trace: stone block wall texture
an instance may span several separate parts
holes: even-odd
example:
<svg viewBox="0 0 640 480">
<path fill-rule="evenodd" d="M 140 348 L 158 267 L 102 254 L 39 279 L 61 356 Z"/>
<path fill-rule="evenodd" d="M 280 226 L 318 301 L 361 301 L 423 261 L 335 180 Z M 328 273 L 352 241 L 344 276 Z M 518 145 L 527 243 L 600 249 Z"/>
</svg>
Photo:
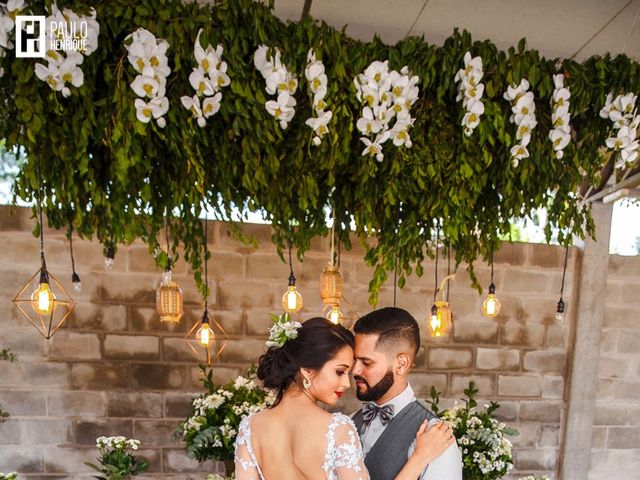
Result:
<svg viewBox="0 0 640 480">
<path fill-rule="evenodd" d="M 0 425 L 0 471 L 18 470 L 25 479 L 91 479 L 91 472 L 83 462 L 96 460 L 95 438 L 101 435 L 128 435 L 143 441 L 141 453 L 150 463 L 147 479 L 203 479 L 206 473 L 221 471 L 222 465 L 212 462 L 200 465 L 187 458 L 182 444 L 172 434 L 187 415 L 191 398 L 202 391 L 196 359 L 182 340 L 190 327 L 199 320 L 203 309 L 188 266 L 180 260 L 173 275 L 184 290 L 185 316 L 179 325 L 161 324 L 155 311 L 155 292 L 161 277 L 145 245 L 138 242 L 119 249 L 112 271 L 104 271 L 101 244 L 74 238 L 77 271 L 82 278 L 83 292 L 72 292 L 79 303 L 65 326 L 49 341 L 44 341 L 11 304 L 12 297 L 39 266 L 39 241 L 31 235 L 34 223 L 27 209 L 0 208 L 0 346 L 9 347 L 18 355 L 18 364 L 0 363 L 0 405 L 12 414 L 8 421 Z M 564 295 L 568 306 L 564 325 L 555 324 L 554 315 L 560 289 L 564 249 L 559 247 L 529 244 L 505 244 L 495 256 L 495 281 L 503 312 L 495 319 L 485 319 L 480 312 L 482 297 L 470 287 L 469 276 L 461 265 L 449 291 L 455 326 L 449 337 L 437 340 L 427 337 L 425 323 L 432 302 L 434 263 L 426 263 L 424 277 L 410 277 L 405 288 L 397 291 L 397 305 L 411 311 L 422 327 L 422 344 L 411 381 L 417 395 L 426 398 L 432 385 L 442 392 L 441 407 L 453 404 L 472 379 L 479 387 L 479 405 L 498 399 L 500 417 L 521 432 L 513 439 L 515 467 L 509 480 L 528 473 L 551 474 L 555 479 L 561 453 L 568 386 L 567 367 L 571 351 L 572 319 L 581 254 L 571 248 Z M 611 257 L 606 324 L 601 350 L 598 408 L 593 433 L 592 473 L 594 479 L 604 472 L 609 479 L 638 479 L 640 428 L 640 375 L 638 353 L 640 334 L 635 313 L 640 305 L 640 258 Z M 279 312 L 282 293 L 287 289 L 288 267 L 280 261 L 270 239 L 270 228 L 261 224 L 241 227 L 261 243 L 256 250 L 233 239 L 226 224 L 210 222 L 210 311 L 229 333 L 230 341 L 215 367 L 215 380 L 222 384 L 244 371 L 263 351 L 271 312 Z M 319 279 L 329 254 L 329 239 L 317 238 L 302 263 L 294 265 L 305 306 L 301 313 L 302 319 L 320 314 Z M 362 250 L 356 243 L 352 252 L 342 252 L 342 269 L 351 320 L 369 311 L 368 286 L 372 272 L 362 259 Z M 45 251 L 49 269 L 71 292 L 69 246 L 63 231 L 45 230 Z M 381 290 L 379 306 L 392 305 L 394 291 L 390 282 Z M 359 405 L 352 393 L 342 399 L 339 409 L 350 414 Z M 475 266 L 481 285 L 489 285 L 490 268 L 480 262 Z M 441 261 L 440 279 L 447 272 Z"/>
</svg>

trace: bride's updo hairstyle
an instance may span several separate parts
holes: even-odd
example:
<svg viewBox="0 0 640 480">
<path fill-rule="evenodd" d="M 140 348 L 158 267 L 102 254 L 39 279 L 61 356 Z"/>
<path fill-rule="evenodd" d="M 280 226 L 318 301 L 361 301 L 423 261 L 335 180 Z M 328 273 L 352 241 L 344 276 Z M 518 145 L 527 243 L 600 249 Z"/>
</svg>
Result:
<svg viewBox="0 0 640 480">
<path fill-rule="evenodd" d="M 354 347 L 354 337 L 352 333 L 340 324 L 336 325 L 325 318 L 317 317 L 308 320 L 299 328 L 297 338 L 288 340 L 282 347 L 272 346 L 260 357 L 256 375 L 262 382 L 265 387 L 277 391 L 276 399 L 272 406 L 276 406 L 280 402 L 285 391 L 295 381 L 300 368 L 319 370 L 345 346 Z"/>
</svg>

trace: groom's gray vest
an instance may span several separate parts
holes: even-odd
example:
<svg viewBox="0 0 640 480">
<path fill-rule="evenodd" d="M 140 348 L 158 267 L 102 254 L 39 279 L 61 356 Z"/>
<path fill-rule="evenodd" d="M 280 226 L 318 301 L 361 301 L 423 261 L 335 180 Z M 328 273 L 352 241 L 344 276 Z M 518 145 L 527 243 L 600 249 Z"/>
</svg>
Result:
<svg viewBox="0 0 640 480">
<path fill-rule="evenodd" d="M 408 451 L 422 422 L 436 418 L 435 414 L 420 400 L 416 400 L 405 407 L 393 417 L 376 442 L 365 457 L 365 464 L 369 472 L 371 480 L 393 480 L 406 464 L 408 457 Z M 362 409 L 353 416 L 353 420 L 361 436 L 363 432 L 363 422 Z"/>
</svg>

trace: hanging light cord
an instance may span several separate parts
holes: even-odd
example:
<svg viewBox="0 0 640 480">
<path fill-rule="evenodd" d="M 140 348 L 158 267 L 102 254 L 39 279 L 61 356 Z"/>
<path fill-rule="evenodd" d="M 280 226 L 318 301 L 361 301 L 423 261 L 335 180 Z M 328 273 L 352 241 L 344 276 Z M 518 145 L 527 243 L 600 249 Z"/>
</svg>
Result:
<svg viewBox="0 0 640 480">
<path fill-rule="evenodd" d="M 398 261 L 399 263 L 398 252 L 399 234 L 400 214 L 401 208 L 399 204 L 398 210 L 395 228 L 395 234 L 394 257 L 394 278 L 393 301 L 393 306 L 396 307 L 397 287 Z"/>
<path fill-rule="evenodd" d="M 447 250 L 448 261 L 447 270 L 447 289 L 446 300 L 448 303 L 449 299 L 450 282 L 451 272 L 451 249 L 450 245 L 448 245 Z"/>
<path fill-rule="evenodd" d="M 565 276 L 567 267 L 568 253 L 568 246 L 569 245 L 565 246 L 565 254 L 564 261 L 563 274 L 562 279 L 560 297 L 562 301 L 565 281 Z"/>
<path fill-rule="evenodd" d="M 42 188 L 41 175 L 40 162 L 37 158 L 36 171 L 37 169 L 38 191 L 38 213 L 40 228 L 40 242 L 41 264 L 41 281 L 44 280 L 48 283 L 48 275 L 47 271 L 45 258 L 44 253 L 44 232 L 42 208 Z"/>
<path fill-rule="evenodd" d="M 438 293 L 438 258 L 439 231 L 440 227 L 439 222 L 436 229 L 436 235 L 435 266 L 435 278 L 434 289 L 433 302 L 435 306 L 437 291 Z"/>
<path fill-rule="evenodd" d="M 168 208 L 166 209 L 165 220 L 165 237 L 167 248 L 167 261 L 166 270 L 170 270 L 171 268 L 171 263 L 170 246 L 168 229 L 169 227 L 169 221 L 168 223 L 169 215 Z M 206 234 L 206 229 L 205 231 L 205 236 Z"/>
<path fill-rule="evenodd" d="M 491 284 L 494 284 L 494 271 L 493 252 L 493 242 L 491 242 L 490 247 L 490 252 L 491 272 Z"/>
<path fill-rule="evenodd" d="M 76 274 L 74 257 L 73 250 L 73 243 L 72 239 L 73 235 L 73 225 L 71 220 L 69 220 L 69 238 L 70 252 L 72 268 L 72 273 L 74 277 Z"/>
<path fill-rule="evenodd" d="M 208 283 L 208 210 L 205 214 L 205 225 L 204 240 L 205 246 L 204 259 L 205 289 L 204 309 L 203 318 L 203 323 L 208 317 L 208 296 L 209 292 Z"/>
<path fill-rule="evenodd" d="M 288 253 L 290 270 L 290 274 L 289 278 L 290 286 L 294 281 L 295 283 L 295 276 L 293 271 L 292 262 L 292 249 L 291 240 L 289 240 L 288 249 Z"/>
</svg>

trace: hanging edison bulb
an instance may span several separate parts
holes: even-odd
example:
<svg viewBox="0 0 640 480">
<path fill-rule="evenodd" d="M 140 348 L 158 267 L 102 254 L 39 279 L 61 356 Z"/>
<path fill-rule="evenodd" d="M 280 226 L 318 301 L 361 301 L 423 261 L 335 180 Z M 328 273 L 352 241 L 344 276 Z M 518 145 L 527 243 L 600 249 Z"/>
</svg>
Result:
<svg viewBox="0 0 640 480">
<path fill-rule="evenodd" d="M 196 333 L 196 339 L 200 345 L 204 347 L 210 347 L 215 340 L 215 334 L 211 328 L 207 316 L 203 317 L 201 326 Z"/>
<path fill-rule="evenodd" d="M 289 278 L 289 285 L 287 290 L 282 298 L 282 305 L 284 310 L 290 314 L 296 313 L 303 307 L 303 303 L 302 298 L 299 292 L 297 291 L 295 283 L 296 282 L 296 278 L 292 273 Z"/>
<path fill-rule="evenodd" d="M 46 272 L 42 271 L 40 276 L 39 287 L 31 294 L 31 305 L 33 310 L 40 315 L 48 315 L 52 313 L 55 303 L 55 295 L 50 288 L 48 276 Z"/>
<path fill-rule="evenodd" d="M 482 312 L 485 317 L 491 318 L 496 317 L 499 313 L 501 308 L 501 304 L 495 295 L 495 286 L 492 282 L 489 287 L 489 293 L 487 297 L 484 301 L 482 305 Z"/>
<path fill-rule="evenodd" d="M 113 244 L 114 243 L 110 243 L 107 249 L 107 253 L 105 257 L 104 258 L 104 267 L 106 271 L 108 271 L 112 270 L 115 260 L 115 248 Z"/>
<path fill-rule="evenodd" d="M 562 323 L 564 320 L 564 316 L 565 304 L 562 298 L 561 297 L 559 301 L 557 304 L 557 308 L 555 316 L 555 320 L 559 323 Z"/>
<path fill-rule="evenodd" d="M 329 319 L 332 323 L 337 325 L 338 324 L 342 322 L 344 318 L 344 316 L 340 310 L 339 305 L 332 305 L 331 309 L 327 315 L 327 319 Z"/>
<path fill-rule="evenodd" d="M 443 337 L 449 334 L 452 324 L 452 314 L 448 302 L 439 300 L 435 302 L 431 308 L 431 313 L 429 321 L 429 335 L 432 337 Z"/>
</svg>

